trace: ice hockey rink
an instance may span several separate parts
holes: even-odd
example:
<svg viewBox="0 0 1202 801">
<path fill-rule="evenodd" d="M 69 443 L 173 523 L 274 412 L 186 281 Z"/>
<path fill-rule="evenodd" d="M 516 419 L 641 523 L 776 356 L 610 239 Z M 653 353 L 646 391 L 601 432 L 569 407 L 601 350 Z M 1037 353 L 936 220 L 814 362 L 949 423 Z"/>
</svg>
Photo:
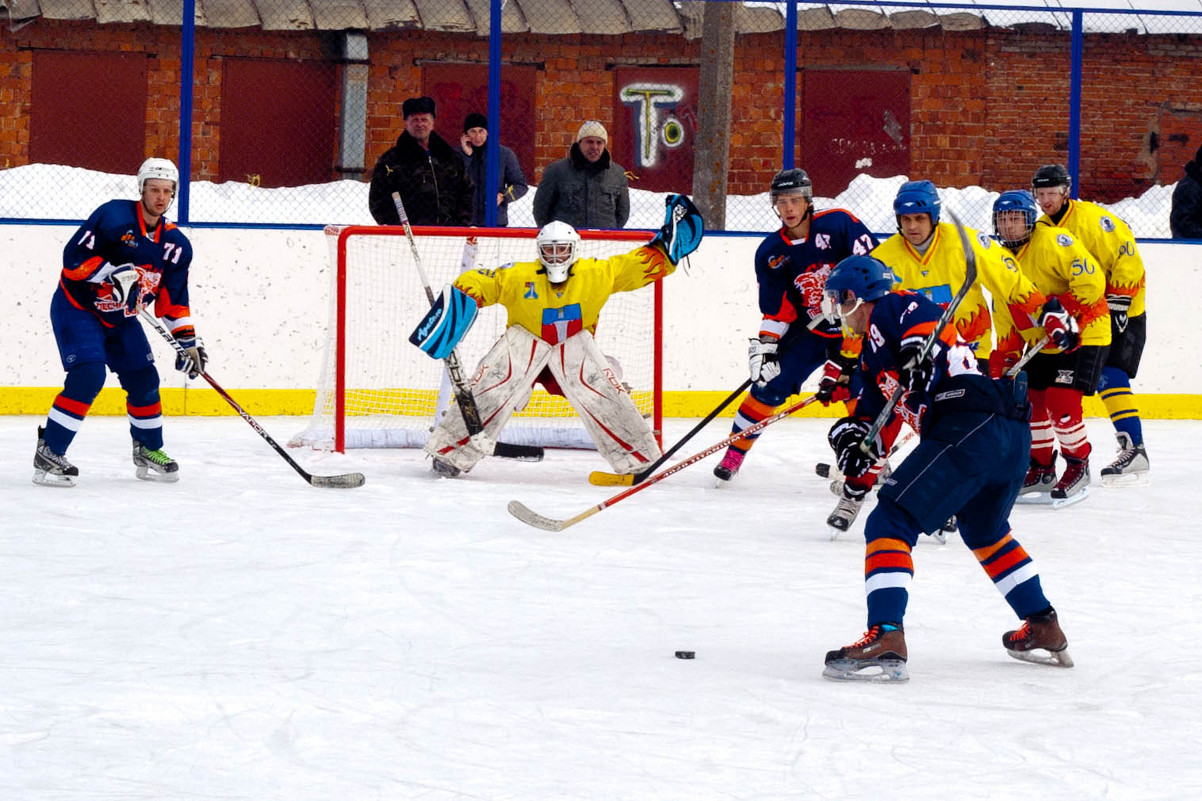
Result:
<svg viewBox="0 0 1202 801">
<path fill-rule="evenodd" d="M 619 491 L 587 484 L 587 473 L 606 466 L 592 453 L 555 451 L 539 464 L 487 460 L 460 480 L 435 479 L 417 451 L 292 452 L 312 473 L 364 472 L 366 486 L 345 490 L 311 488 L 239 418 L 168 418 L 166 450 L 181 462 L 182 481 L 164 486 L 135 480 L 123 418 L 89 417 L 69 454 L 83 475 L 73 490 L 31 484 L 36 417 L 0 417 L 0 502 L 4 511 L 0 604 L 0 797 L 8 799 L 571 799 L 1181 799 L 1202 797 L 1200 615 L 1200 421 L 1146 421 L 1153 482 L 1144 488 L 1093 488 L 1089 500 L 1063 510 L 1019 507 L 1011 519 L 1061 617 L 1077 667 L 1065 670 L 1013 661 L 999 644 L 1014 617 L 957 537 L 942 546 L 925 536 L 915 550 L 916 575 L 906 623 L 912 681 L 902 685 L 838 684 L 820 678 L 824 651 L 853 642 L 864 630 L 862 515 L 851 531 L 832 543 L 823 520 L 836 502 L 813 465 L 831 459 L 824 438 L 830 420 L 788 420 L 769 428 L 732 485 L 714 488 L 711 457 L 555 535 L 532 529 L 506 514 L 513 498 L 550 517 L 570 518 Z M 1090 419 L 1095 478 L 1114 450 L 1109 420 Z M 730 420 L 718 420 L 681 451 L 692 454 L 725 436 Z M 259 421 L 282 443 L 305 421 L 275 417 Z M 696 421 L 668 420 L 669 443 Z"/>
</svg>

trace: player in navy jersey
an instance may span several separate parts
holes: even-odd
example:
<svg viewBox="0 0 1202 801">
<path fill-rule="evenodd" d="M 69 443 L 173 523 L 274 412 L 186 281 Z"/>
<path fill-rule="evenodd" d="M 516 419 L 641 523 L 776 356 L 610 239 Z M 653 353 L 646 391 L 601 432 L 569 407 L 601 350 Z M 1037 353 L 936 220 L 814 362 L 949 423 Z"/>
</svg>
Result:
<svg viewBox="0 0 1202 801">
<path fill-rule="evenodd" d="M 203 372 L 207 354 L 192 325 L 187 282 L 193 247 L 183 232 L 164 217 L 174 198 L 179 180 L 177 168 L 168 159 L 150 158 L 141 165 L 137 177 L 139 200 L 112 200 L 98 207 L 64 247 L 62 274 L 51 303 L 51 320 L 66 376 L 63 389 L 54 400 L 45 427 L 39 427 L 34 462 L 34 483 L 52 486 L 74 486 L 79 471 L 64 456 L 106 379 L 106 368 L 116 373 L 124 390 L 137 478 L 169 482 L 178 480 L 178 464 L 162 451 L 163 443 L 159 379 L 149 344 L 138 319 L 138 311 L 152 303 L 155 315 L 163 319 L 187 355 L 177 357 L 176 368 L 193 378 Z"/>
<path fill-rule="evenodd" d="M 732 435 L 772 415 L 789 396 L 798 392 L 802 383 L 818 368 L 825 366 L 818 397 L 824 404 L 847 399 L 858 384 L 854 358 L 842 353 L 843 334 L 838 324 L 825 319 L 821 308 L 825 278 L 833 266 L 848 255 L 869 253 L 878 243 L 861 221 L 843 208 L 814 212 L 811 181 L 803 170 L 791 169 L 778 172 L 771 181 L 770 199 L 783 227 L 764 239 L 755 256 L 759 306 L 763 317 L 758 336 L 749 340 L 750 373 L 753 385 L 736 413 Z M 734 441 L 713 474 L 725 482 L 736 474 L 759 433 Z"/>
<path fill-rule="evenodd" d="M 961 537 L 1024 625 L 1003 635 L 1003 646 L 1011 656 L 1022 660 L 1071 667 L 1066 640 L 1031 559 L 1011 533 L 1008 516 L 1025 478 L 1030 445 L 1029 412 L 1023 378 L 998 382 L 981 373 L 974 353 L 951 325 L 945 326 L 926 358 L 918 359 L 923 345 L 936 328 L 944 309 L 920 293 L 890 290 L 897 278 L 883 262 L 871 256 L 854 256 L 843 261 L 826 277 L 826 305 L 831 315 L 864 340 L 861 364 L 863 383 L 854 416 L 843 418 L 832 427 L 829 438 L 845 476 L 863 475 L 882 454 L 879 434 L 865 450 L 860 446 L 899 385 L 903 396 L 894 411 L 919 434 L 919 444 L 882 484 L 877 505 L 866 521 L 865 575 L 868 631 L 860 641 L 826 654 L 824 676 L 837 680 L 907 681 L 908 677 L 903 622 L 913 570 L 911 551 L 920 533 L 934 531 L 953 514 L 958 518 Z"/>
</svg>

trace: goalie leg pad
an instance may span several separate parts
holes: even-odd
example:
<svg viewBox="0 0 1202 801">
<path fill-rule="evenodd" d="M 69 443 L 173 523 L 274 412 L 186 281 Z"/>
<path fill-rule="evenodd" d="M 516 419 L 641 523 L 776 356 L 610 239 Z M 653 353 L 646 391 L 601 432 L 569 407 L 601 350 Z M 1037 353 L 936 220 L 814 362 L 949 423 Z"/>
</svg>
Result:
<svg viewBox="0 0 1202 801">
<path fill-rule="evenodd" d="M 576 411 L 600 453 L 618 474 L 634 474 L 644 469 L 660 457 L 660 450 L 650 427 L 619 380 L 611 363 L 597 346 L 590 332 L 581 331 L 557 346 L 548 366 L 565 395 Z"/>
<path fill-rule="evenodd" d="M 463 418 L 457 409 L 449 410 L 425 445 L 426 452 L 466 472 L 485 456 L 491 454 L 491 446 L 514 412 L 524 407 L 530 397 L 535 379 L 552 356 L 552 346 L 519 326 L 511 326 L 482 359 L 472 383 L 472 389 L 484 427 L 484 432 L 473 441 L 469 438 Z"/>
</svg>

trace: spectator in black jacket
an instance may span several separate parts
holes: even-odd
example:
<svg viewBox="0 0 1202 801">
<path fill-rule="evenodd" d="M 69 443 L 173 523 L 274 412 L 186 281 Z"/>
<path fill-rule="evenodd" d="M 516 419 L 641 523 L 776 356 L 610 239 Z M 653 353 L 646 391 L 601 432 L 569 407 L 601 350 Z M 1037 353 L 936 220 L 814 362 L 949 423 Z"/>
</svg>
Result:
<svg viewBox="0 0 1202 801">
<path fill-rule="evenodd" d="M 541 227 L 552 221 L 562 221 L 576 228 L 622 229 L 629 217 L 629 200 L 628 181 L 624 168 L 612 161 L 607 146 L 607 131 L 599 121 L 587 121 L 579 129 L 576 142 L 570 150 L 568 157 L 552 163 L 545 170 L 534 197 L 533 214 L 537 225 Z"/>
<path fill-rule="evenodd" d="M 469 226 L 472 219 L 472 183 L 460 154 L 433 130 L 435 122 L 435 103 L 431 97 L 418 97 L 405 100 L 402 107 L 406 127 L 395 144 L 379 158 L 373 171 L 369 193 L 369 208 L 376 222 L 383 225 L 396 225 L 401 221 L 391 194 L 398 190 L 411 225 Z"/>
<path fill-rule="evenodd" d="M 468 172 L 474 184 L 472 225 L 485 226 L 487 179 L 486 142 L 489 134 L 487 118 L 483 114 L 472 112 L 465 119 L 461 146 Z M 497 208 L 496 226 L 505 228 L 508 224 L 508 204 L 524 196 L 529 191 L 526 179 L 514 151 L 498 143 L 498 191 L 495 198 Z"/>
<path fill-rule="evenodd" d="M 1179 180 L 1172 196 L 1170 219 L 1171 234 L 1173 238 L 1184 239 L 1202 239 L 1202 147 L 1200 147 L 1194 159 L 1185 165 L 1185 176 Z"/>
</svg>

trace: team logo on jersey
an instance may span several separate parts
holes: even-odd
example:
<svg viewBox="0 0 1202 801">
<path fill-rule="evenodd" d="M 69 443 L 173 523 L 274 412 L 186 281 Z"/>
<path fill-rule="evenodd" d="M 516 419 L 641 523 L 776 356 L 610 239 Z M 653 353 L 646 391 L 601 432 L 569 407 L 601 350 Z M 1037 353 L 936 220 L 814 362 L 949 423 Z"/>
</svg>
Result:
<svg viewBox="0 0 1202 801">
<path fill-rule="evenodd" d="M 132 247 L 137 247 L 137 237 L 133 231 L 126 231 L 121 237 L 121 241 L 127 246 Z"/>
<path fill-rule="evenodd" d="M 801 296 L 804 305 L 808 308 L 821 308 L 826 279 L 833 267 L 829 264 L 823 264 L 812 270 L 801 274 L 795 277 L 794 284 Z"/>
<path fill-rule="evenodd" d="M 1058 374 L 1054 383 L 1059 384 L 1066 384 L 1071 385 L 1074 380 L 1074 370 L 1058 370 Z"/>
<path fill-rule="evenodd" d="M 1073 243 L 1072 238 L 1066 234 L 1057 234 L 1057 242 L 1060 246 L 1065 247 L 1070 247 Z"/>
<path fill-rule="evenodd" d="M 770 270 L 774 270 L 778 268 L 789 260 L 789 256 L 785 254 L 775 256 L 768 259 L 768 266 Z"/>
<path fill-rule="evenodd" d="M 977 233 L 978 242 L 985 251 L 992 247 L 993 243 L 992 239 L 982 232 Z"/>
<path fill-rule="evenodd" d="M 1116 227 L 1112 219 L 1107 216 L 1103 216 L 1100 220 L 1101 227 L 1106 233 L 1110 233 L 1114 232 Z"/>
<path fill-rule="evenodd" d="M 543 340 L 552 345 L 560 343 L 583 329 L 581 307 L 577 302 L 560 308 L 548 308 L 543 310 L 541 322 L 541 331 L 540 336 Z"/>
<path fill-rule="evenodd" d="M 830 249 L 830 238 L 829 234 L 822 233 L 817 235 L 814 240 L 815 246 L 819 249 Z"/>
<path fill-rule="evenodd" d="M 523 299 L 539 299 L 535 287 L 535 282 L 525 282 L 526 289 L 523 295 Z"/>
</svg>

